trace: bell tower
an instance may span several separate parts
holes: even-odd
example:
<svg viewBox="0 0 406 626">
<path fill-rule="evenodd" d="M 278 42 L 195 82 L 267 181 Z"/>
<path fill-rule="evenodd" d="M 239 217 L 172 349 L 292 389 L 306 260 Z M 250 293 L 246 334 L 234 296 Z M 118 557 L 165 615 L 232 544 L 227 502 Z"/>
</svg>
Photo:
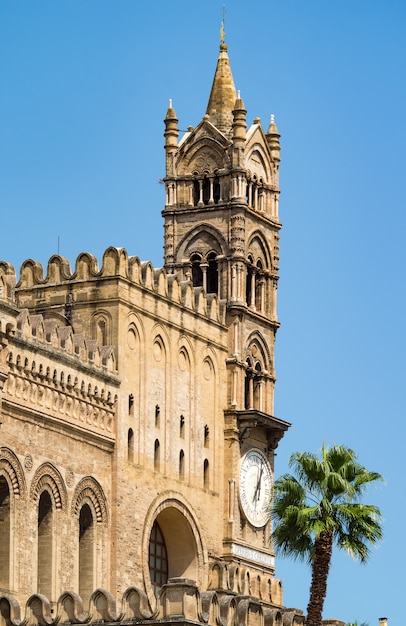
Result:
<svg viewBox="0 0 406 626">
<path fill-rule="evenodd" d="M 259 118 L 247 129 L 245 106 L 240 94 L 236 92 L 230 66 L 226 44 L 222 42 L 206 114 L 196 128 L 189 127 L 179 142 L 178 122 L 171 100 L 165 117 L 166 186 L 166 201 L 163 215 L 165 222 L 165 242 L 164 247 L 165 267 L 168 272 L 180 274 L 183 280 L 192 279 L 194 286 L 204 286 L 206 293 L 214 293 L 231 304 L 237 304 L 264 315 L 276 322 L 276 290 L 278 266 L 278 233 L 280 226 L 278 215 L 279 185 L 279 134 L 272 115 L 268 131 L 264 132 Z"/>
<path fill-rule="evenodd" d="M 177 116 L 170 100 L 165 120 L 166 200 L 164 211 L 164 257 L 166 270 L 204 290 L 208 298 L 216 297 L 225 304 L 229 350 L 227 361 L 227 399 L 224 408 L 224 520 L 223 559 L 235 567 L 245 566 L 274 574 L 273 548 L 270 543 L 270 525 L 267 514 L 274 468 L 274 449 L 290 424 L 274 416 L 274 344 L 278 323 L 276 309 L 280 224 L 278 216 L 279 187 L 280 137 L 273 116 L 265 133 L 259 117 L 247 128 L 247 112 L 240 93 L 236 91 L 229 61 L 227 44 L 222 41 L 206 113 L 196 128 L 189 127 L 180 140 Z"/>
</svg>

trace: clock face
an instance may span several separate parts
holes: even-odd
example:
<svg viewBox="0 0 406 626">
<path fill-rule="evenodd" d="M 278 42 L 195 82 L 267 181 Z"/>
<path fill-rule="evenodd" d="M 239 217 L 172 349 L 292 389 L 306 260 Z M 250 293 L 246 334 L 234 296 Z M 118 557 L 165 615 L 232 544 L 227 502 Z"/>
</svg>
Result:
<svg viewBox="0 0 406 626">
<path fill-rule="evenodd" d="M 268 507 L 270 502 L 272 482 L 271 469 L 269 464 L 262 452 L 256 449 L 252 449 L 245 454 L 241 461 L 239 481 L 239 494 L 241 507 L 246 518 L 253 526 L 259 528 L 265 525 L 269 518 Z"/>
</svg>

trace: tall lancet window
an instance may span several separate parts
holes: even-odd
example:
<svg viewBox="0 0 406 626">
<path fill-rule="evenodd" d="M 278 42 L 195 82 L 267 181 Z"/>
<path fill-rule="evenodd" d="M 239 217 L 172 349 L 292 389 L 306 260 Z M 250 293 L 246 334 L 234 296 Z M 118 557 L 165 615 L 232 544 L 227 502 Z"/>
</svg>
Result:
<svg viewBox="0 0 406 626">
<path fill-rule="evenodd" d="M 208 262 L 207 275 L 207 293 L 218 293 L 218 270 L 216 258 L 216 253 L 212 251 L 207 258 Z"/>
<path fill-rule="evenodd" d="M 192 278 L 193 286 L 196 287 L 203 286 L 203 274 L 201 266 L 201 256 L 197 254 L 193 254 L 191 258 L 192 268 Z"/>
<path fill-rule="evenodd" d="M 0 478 L 0 565 L 0 586 L 4 589 L 8 589 L 10 585 L 10 529 L 11 525 L 10 520 L 10 492 L 7 480 L 2 475 Z"/>
<path fill-rule="evenodd" d="M 51 497 L 48 491 L 44 490 L 41 494 L 39 499 L 38 514 L 37 570 L 37 585 L 38 593 L 44 595 L 51 601 L 52 597 L 53 563 L 53 510 Z"/>
<path fill-rule="evenodd" d="M 90 507 L 86 502 L 80 510 L 79 521 L 79 594 L 84 602 L 88 602 L 89 599 L 94 590 L 94 552 L 95 532 L 93 515 Z"/>
</svg>

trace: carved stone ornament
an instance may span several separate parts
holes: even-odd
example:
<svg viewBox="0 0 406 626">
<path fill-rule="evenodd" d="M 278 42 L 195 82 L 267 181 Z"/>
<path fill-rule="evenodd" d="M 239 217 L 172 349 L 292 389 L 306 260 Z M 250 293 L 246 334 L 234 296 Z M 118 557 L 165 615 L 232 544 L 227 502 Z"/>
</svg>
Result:
<svg viewBox="0 0 406 626">
<path fill-rule="evenodd" d="M 27 471 L 28 472 L 32 471 L 33 467 L 33 458 L 31 454 L 29 453 L 28 452 L 25 456 L 24 461 L 24 466 Z"/>
</svg>

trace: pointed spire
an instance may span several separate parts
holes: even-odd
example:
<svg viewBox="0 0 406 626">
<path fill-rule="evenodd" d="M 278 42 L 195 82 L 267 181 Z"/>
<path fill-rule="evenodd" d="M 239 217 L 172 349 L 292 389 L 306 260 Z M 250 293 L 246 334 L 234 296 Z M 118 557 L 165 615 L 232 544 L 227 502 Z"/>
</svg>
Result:
<svg viewBox="0 0 406 626">
<path fill-rule="evenodd" d="M 229 135 L 233 121 L 233 111 L 237 96 L 228 56 L 227 48 L 227 44 L 221 42 L 220 47 L 220 51 L 207 109 L 206 113 L 209 117 L 210 122 L 225 134 Z"/>
<path fill-rule="evenodd" d="M 280 135 L 277 127 L 275 122 L 274 115 L 271 115 L 270 122 L 266 136 L 267 142 L 269 147 L 271 151 L 271 154 L 274 159 L 279 161 L 280 159 L 279 153 L 280 149 L 280 142 L 279 144 Z"/>
</svg>

